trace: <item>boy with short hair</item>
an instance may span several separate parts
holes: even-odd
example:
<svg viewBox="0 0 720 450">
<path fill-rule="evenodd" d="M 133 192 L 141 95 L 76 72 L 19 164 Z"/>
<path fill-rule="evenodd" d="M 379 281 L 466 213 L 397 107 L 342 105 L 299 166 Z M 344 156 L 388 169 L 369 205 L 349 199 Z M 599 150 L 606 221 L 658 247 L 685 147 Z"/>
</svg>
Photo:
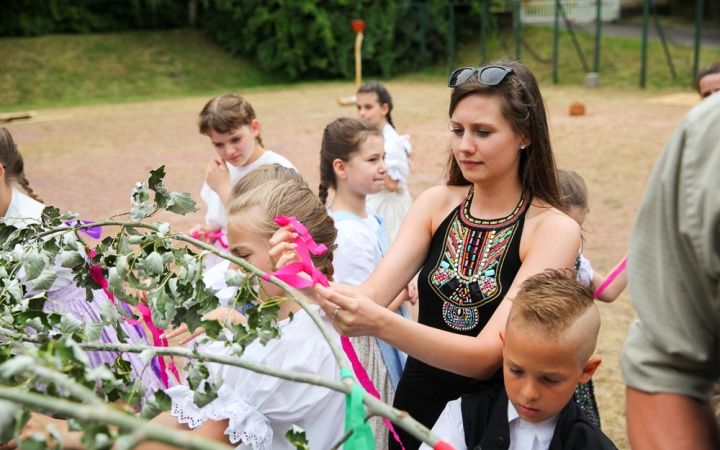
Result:
<svg viewBox="0 0 720 450">
<path fill-rule="evenodd" d="M 579 406 L 572 400 L 576 384 L 588 382 L 601 362 L 601 358 L 593 356 L 600 327 L 600 315 L 595 305 L 593 288 L 577 282 L 571 270 L 547 270 L 526 279 L 513 303 L 504 334 L 499 333 L 503 344 L 505 389 L 499 388 L 462 397 L 448 404 L 432 430 L 434 434 L 454 446 L 456 450 L 475 449 L 543 450 L 568 449 L 611 450 L 617 447 L 585 415 Z M 430 450 L 426 444 L 421 449 Z"/>
</svg>

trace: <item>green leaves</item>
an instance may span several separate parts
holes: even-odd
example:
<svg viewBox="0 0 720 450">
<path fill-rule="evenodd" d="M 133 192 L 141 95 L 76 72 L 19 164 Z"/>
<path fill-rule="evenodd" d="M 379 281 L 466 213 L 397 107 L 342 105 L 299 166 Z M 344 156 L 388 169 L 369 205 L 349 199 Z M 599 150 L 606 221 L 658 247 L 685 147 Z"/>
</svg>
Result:
<svg viewBox="0 0 720 450">
<path fill-rule="evenodd" d="M 32 282 L 32 286 L 34 290 L 42 291 L 46 291 L 50 289 L 57 277 L 56 272 L 50 269 L 44 269 Z"/>
<path fill-rule="evenodd" d="M 22 259 L 22 264 L 26 274 L 25 279 L 28 281 L 32 281 L 39 277 L 46 265 L 46 261 L 45 260 L 40 253 L 34 250 L 32 250 L 26 253 L 25 253 Z"/>
<path fill-rule="evenodd" d="M 293 424 L 291 428 L 286 432 L 285 437 L 297 450 L 310 450 L 309 443 L 305 430 L 298 426 Z"/>
<path fill-rule="evenodd" d="M 171 192 L 166 189 L 164 185 L 164 180 L 165 174 L 164 165 L 157 169 L 150 171 L 150 176 L 146 182 L 142 183 L 137 183 L 131 194 L 131 215 L 134 220 L 138 221 L 145 217 L 151 212 L 163 209 L 178 214 L 184 215 L 190 212 L 197 211 L 196 203 L 192 199 L 188 193 L 180 192 Z M 154 200 L 155 206 L 148 204 L 150 196 L 148 189 L 155 193 Z"/>
<path fill-rule="evenodd" d="M 170 397 L 162 391 L 157 391 L 146 401 L 141 410 L 140 417 L 147 420 L 151 420 L 159 414 L 170 410 L 172 405 L 172 401 Z"/>
</svg>

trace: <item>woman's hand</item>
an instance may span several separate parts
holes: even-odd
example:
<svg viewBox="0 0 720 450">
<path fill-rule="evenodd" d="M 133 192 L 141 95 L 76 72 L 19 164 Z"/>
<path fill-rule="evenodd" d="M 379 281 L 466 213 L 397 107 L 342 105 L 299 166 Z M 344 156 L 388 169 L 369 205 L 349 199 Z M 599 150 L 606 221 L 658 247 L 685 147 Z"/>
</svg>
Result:
<svg viewBox="0 0 720 450">
<path fill-rule="evenodd" d="M 293 262 L 300 262 L 301 260 L 296 250 L 297 246 L 294 242 L 298 235 L 290 223 L 276 231 L 269 241 L 270 247 L 269 253 L 270 267 L 275 271 Z"/>
<path fill-rule="evenodd" d="M 240 313 L 230 308 L 218 308 L 202 316 L 206 320 L 216 320 L 224 324 L 228 318 L 235 324 L 242 324 L 246 323 L 246 318 Z M 183 335 L 189 333 L 189 330 L 185 322 L 175 329 L 164 333 L 159 337 L 162 339 L 172 339 Z M 185 337 L 178 342 L 178 345 L 184 345 L 205 332 L 204 328 L 198 326 L 193 333 Z"/>
<path fill-rule="evenodd" d="M 341 285 L 332 285 L 330 290 L 316 283 L 315 288 L 315 298 L 328 316 L 339 333 L 345 336 L 377 336 L 377 330 L 382 329 L 384 314 L 392 314 L 388 309 L 379 305 L 369 298 L 358 292 Z"/>
</svg>

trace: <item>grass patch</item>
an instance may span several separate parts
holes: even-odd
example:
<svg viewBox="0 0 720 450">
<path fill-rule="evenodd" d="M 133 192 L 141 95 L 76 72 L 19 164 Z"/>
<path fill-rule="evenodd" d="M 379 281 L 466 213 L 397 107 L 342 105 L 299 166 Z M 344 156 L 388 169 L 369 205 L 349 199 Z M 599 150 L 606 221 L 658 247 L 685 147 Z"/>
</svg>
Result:
<svg viewBox="0 0 720 450">
<path fill-rule="evenodd" d="M 641 44 L 640 39 L 610 36 L 602 36 L 600 63 L 601 85 L 606 87 L 627 88 L 639 88 L 640 72 Z M 678 78 L 673 80 L 660 42 L 648 42 L 648 51 L 646 85 L 648 89 L 692 90 L 694 85 L 692 70 L 694 51 L 692 47 L 668 44 Z M 521 59 L 533 72 L 541 84 L 552 84 L 553 31 L 551 27 L 525 25 L 522 29 L 522 38 L 525 43 L 521 48 Z M 559 35 L 558 79 L 560 85 L 584 85 L 585 71 L 573 45 L 569 32 L 561 28 Z M 480 43 L 479 34 L 472 38 L 458 43 L 455 67 L 475 66 L 480 63 Z M 487 43 L 487 60 L 506 58 L 514 59 L 515 55 L 514 33 L 509 31 L 502 34 L 510 51 L 504 49 L 499 38 L 489 35 Z M 576 35 L 591 71 L 593 67 L 595 40 L 594 34 L 576 30 Z M 448 63 L 444 62 L 413 75 L 408 75 L 407 78 L 446 78 L 448 73 Z M 720 49 L 701 48 L 700 67 L 720 59 Z"/>
<path fill-rule="evenodd" d="M 240 58 L 231 56 L 196 30 L 181 29 L 166 31 L 141 31 L 117 33 L 81 35 L 53 35 L 31 38 L 0 38 L 0 110 L 14 110 L 24 108 L 171 97 L 251 87 L 274 82 L 251 63 Z"/>
</svg>

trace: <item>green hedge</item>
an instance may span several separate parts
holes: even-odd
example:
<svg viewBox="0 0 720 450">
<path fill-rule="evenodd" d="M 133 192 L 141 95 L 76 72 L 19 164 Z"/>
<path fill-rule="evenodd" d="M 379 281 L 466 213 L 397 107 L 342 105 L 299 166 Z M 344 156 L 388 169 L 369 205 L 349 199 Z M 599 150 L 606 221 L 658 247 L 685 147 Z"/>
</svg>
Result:
<svg viewBox="0 0 720 450">
<path fill-rule="evenodd" d="M 199 26 L 211 37 L 231 52 L 252 58 L 265 69 L 291 79 L 322 79 L 354 76 L 354 49 L 355 36 L 350 27 L 350 20 L 360 18 L 367 20 L 363 44 L 363 72 L 369 74 L 388 76 L 417 67 L 419 62 L 420 8 L 406 1 L 368 0 L 349 1 L 345 0 L 223 0 L 210 4 L 199 15 Z M 447 27 L 447 4 L 444 0 L 429 4 L 426 25 L 428 40 L 428 61 L 444 49 L 446 38 L 439 37 Z"/>
<path fill-rule="evenodd" d="M 0 15 L 0 36 L 36 36 L 57 33 L 79 33 L 120 31 L 134 29 L 151 29 L 174 28 L 185 26 L 188 21 L 188 0 L 4 0 Z"/>
</svg>

